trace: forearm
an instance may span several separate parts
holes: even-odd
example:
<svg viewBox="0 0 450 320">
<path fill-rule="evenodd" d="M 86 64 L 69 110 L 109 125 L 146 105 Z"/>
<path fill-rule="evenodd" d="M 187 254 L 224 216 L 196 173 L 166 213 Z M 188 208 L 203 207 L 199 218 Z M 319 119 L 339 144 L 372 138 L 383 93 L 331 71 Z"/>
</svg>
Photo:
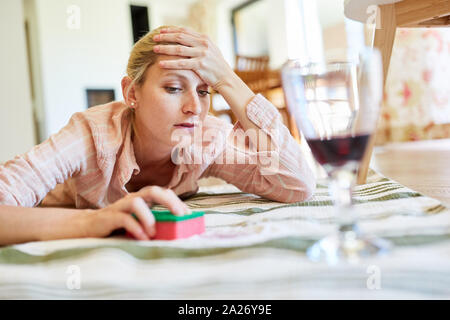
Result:
<svg viewBox="0 0 450 320">
<path fill-rule="evenodd" d="M 230 69 L 229 75 L 220 83 L 216 86 L 216 90 L 220 93 L 228 104 L 245 131 L 250 130 L 255 130 L 256 134 L 255 137 L 264 137 L 263 141 L 253 141 L 257 147 L 257 151 L 267 151 L 272 150 L 271 145 L 271 138 L 265 133 L 248 118 L 246 111 L 246 107 L 255 96 L 254 92 Z M 253 137 L 249 134 L 249 138 Z"/>
<path fill-rule="evenodd" d="M 70 238 L 78 238 L 86 236 L 85 220 L 86 210 L 55 208 L 32 208 L 0 205 L 0 245 L 5 245 L 26 242 Z"/>
</svg>

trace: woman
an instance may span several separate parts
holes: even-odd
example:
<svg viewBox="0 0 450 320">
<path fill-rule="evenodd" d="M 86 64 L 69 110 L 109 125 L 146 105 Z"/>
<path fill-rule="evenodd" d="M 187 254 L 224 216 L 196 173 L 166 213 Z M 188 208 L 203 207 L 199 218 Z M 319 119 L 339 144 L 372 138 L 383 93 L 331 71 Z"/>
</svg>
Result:
<svg viewBox="0 0 450 320">
<path fill-rule="evenodd" d="M 148 206 L 154 203 L 162 204 L 177 216 L 189 213 L 189 209 L 180 198 L 195 193 L 198 189 L 197 182 L 201 177 L 215 176 L 235 185 L 243 191 L 257 194 L 276 201 L 287 202 L 303 201 L 312 195 L 315 185 L 314 178 L 297 144 L 281 121 L 276 108 L 261 95 L 255 95 L 230 68 L 215 45 L 207 37 L 188 29 L 170 26 L 159 28 L 150 32 L 135 44 L 129 58 L 126 75 L 121 81 L 124 100 L 101 105 L 73 115 L 65 127 L 38 146 L 0 167 L 0 245 L 30 241 L 85 237 L 105 237 L 116 229 L 124 228 L 139 240 L 149 240 L 155 233 L 154 218 Z M 210 106 L 209 87 L 219 92 L 227 102 L 239 121 L 233 126 L 207 114 Z M 139 222 L 134 219 L 130 213 L 137 214 Z M 195 138 L 200 131 L 200 140 Z"/>
</svg>

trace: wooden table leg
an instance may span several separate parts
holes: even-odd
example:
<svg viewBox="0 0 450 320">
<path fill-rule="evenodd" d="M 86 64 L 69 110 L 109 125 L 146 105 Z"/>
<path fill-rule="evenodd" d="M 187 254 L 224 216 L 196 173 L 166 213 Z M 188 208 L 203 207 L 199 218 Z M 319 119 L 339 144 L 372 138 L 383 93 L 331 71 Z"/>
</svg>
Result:
<svg viewBox="0 0 450 320">
<path fill-rule="evenodd" d="M 382 57 L 383 73 L 383 89 L 385 84 L 387 76 L 396 30 L 396 17 L 394 4 L 379 5 L 380 24 L 375 31 L 374 37 L 373 46 L 379 49 Z M 376 128 L 375 128 L 369 140 L 366 152 L 359 168 L 357 182 L 359 184 L 363 184 L 366 182 L 367 174 L 369 167 L 376 136 Z"/>
</svg>

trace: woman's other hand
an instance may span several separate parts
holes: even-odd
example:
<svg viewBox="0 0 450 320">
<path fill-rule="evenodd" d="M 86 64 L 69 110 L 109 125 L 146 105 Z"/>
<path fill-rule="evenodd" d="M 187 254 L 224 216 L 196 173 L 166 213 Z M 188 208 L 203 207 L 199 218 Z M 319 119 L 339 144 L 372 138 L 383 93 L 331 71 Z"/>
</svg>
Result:
<svg viewBox="0 0 450 320">
<path fill-rule="evenodd" d="M 144 188 L 137 192 L 130 194 L 110 205 L 104 208 L 96 210 L 88 210 L 86 216 L 86 237 L 105 237 L 112 233 L 114 230 L 123 228 L 134 236 L 137 240 L 148 240 L 156 235 L 155 223 L 155 218 L 149 208 L 154 202 L 165 206 L 175 215 L 184 215 L 190 213 L 190 209 L 178 197 L 172 190 L 163 188 L 156 186 L 150 186 Z M 134 212 L 139 221 L 132 216 Z"/>
<path fill-rule="evenodd" d="M 223 57 L 222 54 L 215 44 L 206 36 L 187 28 L 170 27 L 162 29 L 160 34 L 156 35 L 153 39 L 157 42 L 170 42 L 178 44 L 170 44 L 158 45 L 154 47 L 154 51 L 159 54 L 164 54 L 174 56 L 186 57 L 186 59 L 164 60 L 159 62 L 160 67 L 168 69 L 175 69 L 192 70 L 197 73 L 202 80 L 216 91 L 220 92 L 220 88 L 228 77 L 234 73 Z"/>
</svg>

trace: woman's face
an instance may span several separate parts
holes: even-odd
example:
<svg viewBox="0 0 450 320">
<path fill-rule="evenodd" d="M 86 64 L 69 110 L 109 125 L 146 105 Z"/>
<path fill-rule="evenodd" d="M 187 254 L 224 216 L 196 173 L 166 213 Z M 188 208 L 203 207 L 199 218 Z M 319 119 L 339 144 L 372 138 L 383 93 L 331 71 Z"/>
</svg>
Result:
<svg viewBox="0 0 450 320">
<path fill-rule="evenodd" d="M 174 133 L 179 135 L 180 134 L 192 135 L 196 125 L 198 127 L 205 118 L 208 112 L 210 104 L 210 96 L 208 93 L 208 85 L 194 72 L 190 70 L 176 70 L 164 69 L 160 67 L 158 62 L 162 60 L 171 60 L 181 58 L 176 56 L 160 56 L 154 64 L 147 69 L 144 83 L 140 87 L 136 87 L 136 98 L 138 105 L 135 112 L 137 125 L 147 135 L 149 139 L 155 139 L 159 142 L 172 147 L 179 142 L 172 138 Z"/>
</svg>

